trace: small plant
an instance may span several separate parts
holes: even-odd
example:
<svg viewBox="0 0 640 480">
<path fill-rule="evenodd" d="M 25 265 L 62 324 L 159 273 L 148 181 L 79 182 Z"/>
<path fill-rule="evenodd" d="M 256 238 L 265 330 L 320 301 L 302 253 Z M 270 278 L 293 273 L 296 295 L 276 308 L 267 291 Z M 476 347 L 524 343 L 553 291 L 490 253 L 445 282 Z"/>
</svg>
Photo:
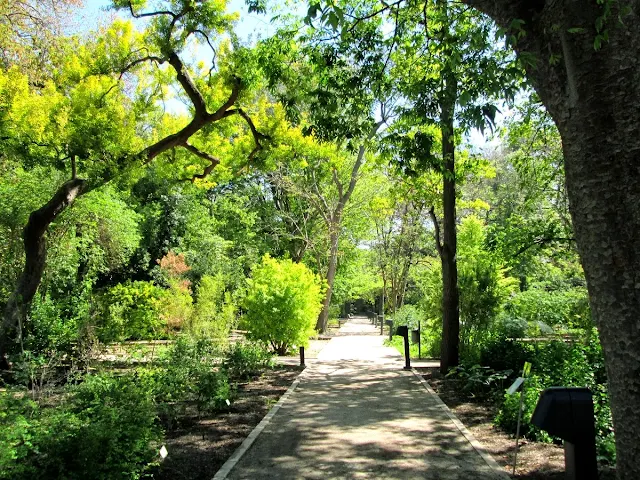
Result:
<svg viewBox="0 0 640 480">
<path fill-rule="evenodd" d="M 448 378 L 457 378 L 460 382 L 462 391 L 473 396 L 483 397 L 488 395 L 494 389 L 502 389 L 504 386 L 504 381 L 513 374 L 513 370 L 496 371 L 490 368 L 476 364 L 472 366 L 461 365 L 454 368 L 445 376 Z"/>
<path fill-rule="evenodd" d="M 260 371 L 272 365 L 272 354 L 259 344 L 253 343 L 236 343 L 231 345 L 225 356 L 223 366 L 228 373 L 230 378 L 234 380 L 246 380 L 260 373 Z"/>
<path fill-rule="evenodd" d="M 172 346 L 163 355 L 154 367 L 141 372 L 145 382 L 149 384 L 156 402 L 160 417 L 167 429 L 172 429 L 180 419 L 189 415 L 191 406 L 196 408 L 198 414 L 226 408 L 226 400 L 231 399 L 233 395 L 226 370 L 221 368 L 222 353 L 220 347 L 207 338 L 195 338 L 180 336 Z"/>
</svg>

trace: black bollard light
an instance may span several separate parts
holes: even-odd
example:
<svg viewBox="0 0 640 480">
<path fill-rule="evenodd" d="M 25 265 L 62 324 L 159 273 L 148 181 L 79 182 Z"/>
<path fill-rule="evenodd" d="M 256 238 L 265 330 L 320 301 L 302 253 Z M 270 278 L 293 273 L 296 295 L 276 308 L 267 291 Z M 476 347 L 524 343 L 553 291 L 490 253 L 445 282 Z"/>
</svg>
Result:
<svg viewBox="0 0 640 480">
<path fill-rule="evenodd" d="M 305 367 L 305 351 L 303 346 L 302 345 L 299 349 L 300 355 L 300 366 Z"/>
<path fill-rule="evenodd" d="M 410 354 L 409 345 L 408 332 L 408 328 L 405 324 L 405 326 L 398 326 L 396 331 L 396 335 L 402 336 L 404 343 L 405 361 L 405 365 L 404 370 L 411 370 L 410 361 Z"/>
<path fill-rule="evenodd" d="M 389 328 L 389 341 L 392 341 L 393 331 L 393 320 L 386 320 L 385 323 Z"/>
<path fill-rule="evenodd" d="M 594 412 L 591 390 L 585 388 L 550 387 L 542 392 L 531 418 L 531 423 L 552 435 L 564 439 L 565 461 L 565 474 L 567 480 L 597 480 L 598 476 L 595 437 Z"/>
</svg>

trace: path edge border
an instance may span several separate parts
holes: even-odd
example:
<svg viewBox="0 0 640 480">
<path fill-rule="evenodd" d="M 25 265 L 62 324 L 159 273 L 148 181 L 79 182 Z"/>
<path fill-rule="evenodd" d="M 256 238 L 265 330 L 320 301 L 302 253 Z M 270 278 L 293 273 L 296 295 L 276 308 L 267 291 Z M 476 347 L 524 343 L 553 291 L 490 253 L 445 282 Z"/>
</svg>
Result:
<svg viewBox="0 0 640 480">
<path fill-rule="evenodd" d="M 498 478 L 506 480 L 512 477 L 502 469 L 496 461 L 480 442 L 474 436 L 445 403 L 416 369 L 412 367 L 411 371 L 418 379 L 427 392 L 435 398 L 436 402 L 452 421 L 457 428 L 482 458 L 485 462 L 498 476 Z"/>
<path fill-rule="evenodd" d="M 268 412 L 243 441 L 240 445 L 219 469 L 214 476 L 212 480 L 225 480 L 235 466 L 249 449 L 258 437 L 267 426 L 278 411 L 296 389 L 301 380 L 301 378 L 308 368 L 308 366 L 298 374 L 293 382 L 272 408 Z"/>
</svg>

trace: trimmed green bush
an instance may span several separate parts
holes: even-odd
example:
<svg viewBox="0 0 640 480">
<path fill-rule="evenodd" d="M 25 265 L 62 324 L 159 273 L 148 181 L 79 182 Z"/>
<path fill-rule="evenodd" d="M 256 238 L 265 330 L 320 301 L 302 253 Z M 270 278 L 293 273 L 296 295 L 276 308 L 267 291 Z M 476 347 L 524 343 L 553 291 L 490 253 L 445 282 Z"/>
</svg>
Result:
<svg viewBox="0 0 640 480">
<path fill-rule="evenodd" d="M 248 289 L 244 304 L 246 311 L 246 320 L 249 331 L 249 338 L 264 342 L 272 348 L 274 352 L 281 355 L 285 354 L 292 345 L 302 346 L 307 345 L 322 307 L 323 291 L 319 277 L 315 275 L 303 264 L 295 263 L 288 259 L 278 261 L 265 254 L 261 263 L 253 268 L 251 278 L 247 280 Z"/>
</svg>

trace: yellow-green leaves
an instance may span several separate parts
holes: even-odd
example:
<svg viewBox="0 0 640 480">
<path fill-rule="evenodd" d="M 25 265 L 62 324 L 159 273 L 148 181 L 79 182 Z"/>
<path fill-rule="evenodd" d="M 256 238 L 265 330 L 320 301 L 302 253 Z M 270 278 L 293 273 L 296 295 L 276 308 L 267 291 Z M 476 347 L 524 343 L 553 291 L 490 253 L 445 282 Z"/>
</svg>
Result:
<svg viewBox="0 0 640 480">
<path fill-rule="evenodd" d="M 278 261 L 265 254 L 261 264 L 255 266 L 247 283 L 248 291 L 245 301 L 246 316 L 251 338 L 263 341 L 279 353 L 284 353 L 292 346 L 306 346 L 321 309 L 321 301 L 323 297 L 323 289 L 319 278 L 310 271 L 304 264 L 295 263 L 288 259 Z"/>
</svg>

